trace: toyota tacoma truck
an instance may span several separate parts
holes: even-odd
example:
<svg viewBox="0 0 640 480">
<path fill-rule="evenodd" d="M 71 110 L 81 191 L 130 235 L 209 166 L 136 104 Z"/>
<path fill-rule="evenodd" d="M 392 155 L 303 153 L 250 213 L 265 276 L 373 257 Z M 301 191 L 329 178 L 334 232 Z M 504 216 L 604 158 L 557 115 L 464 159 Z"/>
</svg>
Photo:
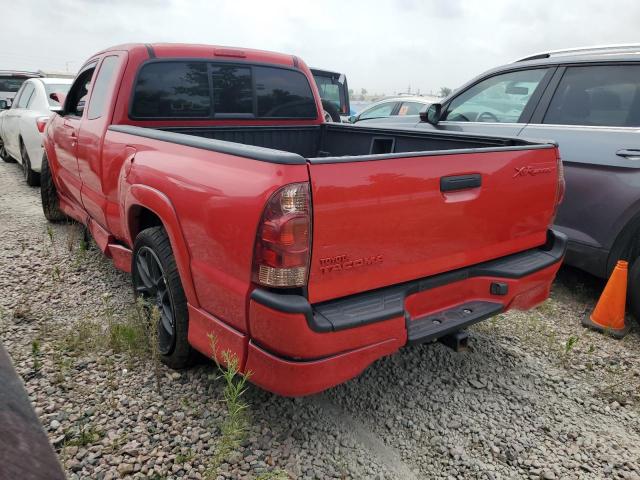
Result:
<svg viewBox="0 0 640 480">
<path fill-rule="evenodd" d="M 309 68 L 296 56 L 261 51 L 201 45 L 133 44 L 114 47 L 94 55 L 84 64 L 67 94 L 50 94 L 64 105 L 45 127 L 41 193 L 44 214 L 51 222 L 71 218 L 87 226 L 98 247 L 119 269 L 132 273 L 134 291 L 159 307 L 158 346 L 165 364 L 175 369 L 187 366 L 197 351 L 207 356 L 229 352 L 256 385 L 281 395 L 298 396 L 316 393 L 354 377 L 376 360 L 406 346 L 448 337 L 472 324 L 509 309 L 529 309 L 546 299 L 565 250 L 566 237 L 550 228 L 565 188 L 556 144 L 449 132 L 362 127 L 323 122 L 322 103 Z"/>
</svg>

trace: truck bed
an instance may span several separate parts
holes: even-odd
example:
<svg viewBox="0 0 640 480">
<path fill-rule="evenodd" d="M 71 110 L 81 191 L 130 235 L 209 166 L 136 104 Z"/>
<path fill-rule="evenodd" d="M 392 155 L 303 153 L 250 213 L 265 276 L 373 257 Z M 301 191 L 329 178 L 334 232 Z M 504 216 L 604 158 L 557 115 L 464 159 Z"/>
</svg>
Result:
<svg viewBox="0 0 640 480">
<path fill-rule="evenodd" d="M 408 153 L 423 155 L 428 154 L 463 153 L 525 149 L 550 148 L 552 142 L 535 142 L 513 137 L 494 137 L 471 134 L 426 131 L 417 129 L 372 128 L 343 124 L 324 124 L 315 126 L 245 126 L 169 127 L 147 128 L 124 125 L 110 126 L 112 130 L 225 153 L 230 153 L 278 163 L 304 163 L 305 159 L 312 163 L 322 163 L 340 161 L 353 161 L 353 157 L 362 157 L 362 161 L 370 160 L 374 154 L 376 159 L 390 158 L 394 155 L 406 157 Z M 301 158 L 243 148 L 242 144 L 296 154 Z"/>
</svg>

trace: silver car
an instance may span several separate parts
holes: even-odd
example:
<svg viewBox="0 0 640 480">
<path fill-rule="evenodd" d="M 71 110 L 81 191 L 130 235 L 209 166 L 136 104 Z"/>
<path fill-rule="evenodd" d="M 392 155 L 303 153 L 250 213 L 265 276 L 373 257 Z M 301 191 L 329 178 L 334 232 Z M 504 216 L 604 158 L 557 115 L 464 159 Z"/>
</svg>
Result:
<svg viewBox="0 0 640 480">
<path fill-rule="evenodd" d="M 390 117 L 401 117 L 418 115 L 420 111 L 425 109 L 429 105 L 440 100 L 438 97 L 412 96 L 402 96 L 386 98 L 370 105 L 356 115 L 351 116 L 347 119 L 351 123 L 376 120 L 377 121 L 384 121 Z"/>
</svg>

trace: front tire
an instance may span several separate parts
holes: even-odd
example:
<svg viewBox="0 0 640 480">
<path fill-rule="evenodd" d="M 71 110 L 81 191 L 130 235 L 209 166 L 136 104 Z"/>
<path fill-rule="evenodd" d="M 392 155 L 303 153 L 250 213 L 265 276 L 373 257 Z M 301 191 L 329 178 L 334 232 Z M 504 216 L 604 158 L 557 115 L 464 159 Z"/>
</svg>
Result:
<svg viewBox="0 0 640 480">
<path fill-rule="evenodd" d="M 53 181 L 46 154 L 43 154 L 40 177 L 41 185 L 41 200 L 44 214 L 48 221 L 53 222 L 59 222 L 67 220 L 67 216 L 59 209 L 59 200 L 56 187 Z"/>
<path fill-rule="evenodd" d="M 22 161 L 22 165 L 25 178 L 26 182 L 29 186 L 35 187 L 40 185 L 40 174 L 32 169 L 30 159 L 26 147 L 22 141 L 20 143 L 20 149 Z"/>
<path fill-rule="evenodd" d="M 181 282 L 168 236 L 163 227 L 154 227 L 143 230 L 136 237 L 132 259 L 132 277 L 135 296 L 141 296 L 157 307 L 160 313 L 157 335 L 157 344 L 162 362 L 171 368 L 178 369 L 187 367 L 193 363 L 194 353 L 188 342 L 187 336 L 188 328 L 188 313 L 186 297 Z"/>
</svg>

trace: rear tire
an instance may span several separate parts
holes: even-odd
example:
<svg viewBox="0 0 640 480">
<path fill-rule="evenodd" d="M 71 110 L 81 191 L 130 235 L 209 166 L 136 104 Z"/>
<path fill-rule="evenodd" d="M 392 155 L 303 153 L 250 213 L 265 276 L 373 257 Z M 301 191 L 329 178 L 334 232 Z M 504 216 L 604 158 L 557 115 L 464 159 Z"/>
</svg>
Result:
<svg viewBox="0 0 640 480">
<path fill-rule="evenodd" d="M 3 142 L 1 140 L 0 143 L 0 157 L 4 162 L 9 163 L 14 163 L 15 161 L 9 154 L 6 150 L 6 149 Z"/>
<path fill-rule="evenodd" d="M 25 178 L 26 182 L 29 186 L 35 187 L 40 185 L 40 174 L 32 169 L 29 156 L 26 147 L 22 141 L 20 143 L 20 149 L 22 161 L 22 165 Z"/>
<path fill-rule="evenodd" d="M 59 209 L 59 200 L 56 187 L 53 181 L 46 154 L 43 155 L 40 178 L 41 184 L 41 197 L 43 212 L 48 221 L 53 222 L 61 222 L 66 220 L 69 218 Z"/>
<path fill-rule="evenodd" d="M 640 258 L 637 258 L 633 263 L 629 271 L 627 297 L 629 304 L 630 311 L 638 323 L 640 324 Z"/>
<path fill-rule="evenodd" d="M 134 291 L 134 295 L 143 297 L 158 308 L 161 316 L 158 326 L 157 340 L 160 357 L 163 363 L 173 369 L 181 369 L 189 366 L 195 361 L 195 352 L 188 343 L 188 313 L 187 302 L 168 236 L 163 227 L 153 227 L 144 230 L 138 234 L 135 241 L 132 259 L 132 276 Z"/>
</svg>

